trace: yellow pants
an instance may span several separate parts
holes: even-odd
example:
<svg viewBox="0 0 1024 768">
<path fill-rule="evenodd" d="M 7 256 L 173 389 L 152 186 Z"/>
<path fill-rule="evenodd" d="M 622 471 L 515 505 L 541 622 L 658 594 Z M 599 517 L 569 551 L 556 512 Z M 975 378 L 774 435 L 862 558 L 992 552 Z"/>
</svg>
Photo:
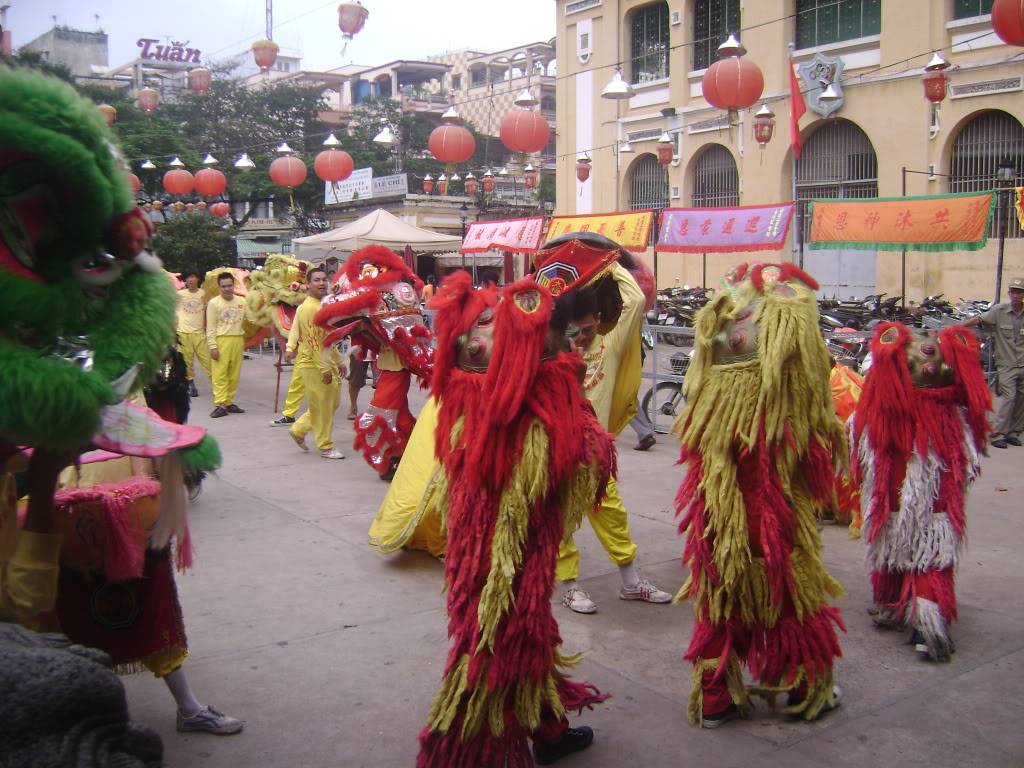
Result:
<svg viewBox="0 0 1024 768">
<path fill-rule="evenodd" d="M 328 451 L 334 447 L 333 432 L 333 420 L 340 401 L 340 377 L 334 373 L 331 384 L 323 384 L 321 373 L 316 367 L 303 367 L 300 372 L 307 398 L 307 409 L 291 428 L 292 434 L 302 438 L 312 430 L 319 451 Z"/>
<path fill-rule="evenodd" d="M 606 493 L 598 511 L 587 513 L 595 534 L 611 560 L 618 565 L 625 565 L 636 559 L 637 547 L 631 538 L 628 527 L 627 512 L 620 497 L 616 482 L 612 479 L 608 484 Z M 579 553 L 570 537 L 561 545 L 556 566 L 556 578 L 560 581 L 569 581 L 577 578 L 579 571 Z"/>
<path fill-rule="evenodd" d="M 285 401 L 281 412 L 283 416 L 295 418 L 305 396 L 305 388 L 303 378 L 301 374 L 301 369 L 297 367 L 293 367 L 290 379 Z"/>
<path fill-rule="evenodd" d="M 186 378 L 191 382 L 194 378 L 194 358 L 198 358 L 201 367 L 209 379 L 211 375 L 211 360 L 205 334 L 201 332 L 195 333 L 179 333 L 179 351 L 184 357 L 186 368 Z"/>
<path fill-rule="evenodd" d="M 215 405 L 226 406 L 233 404 L 235 396 L 237 392 L 244 349 L 244 338 L 240 336 L 217 336 L 216 341 L 220 359 L 212 360 L 212 372 L 213 398 Z"/>
</svg>

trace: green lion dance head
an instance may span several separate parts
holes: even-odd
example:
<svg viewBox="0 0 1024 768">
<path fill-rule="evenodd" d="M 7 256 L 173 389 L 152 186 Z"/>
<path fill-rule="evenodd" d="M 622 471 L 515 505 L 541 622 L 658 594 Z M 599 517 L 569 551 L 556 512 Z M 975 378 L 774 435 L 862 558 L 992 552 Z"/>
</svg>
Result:
<svg viewBox="0 0 1024 768">
<path fill-rule="evenodd" d="M 173 337 L 174 291 L 158 260 L 146 251 L 151 226 L 134 203 L 125 165 L 97 108 L 68 85 L 48 77 L 0 66 L 0 441 L 63 449 L 83 447 L 99 427 L 101 407 L 118 402 L 133 384 L 151 378 Z"/>
</svg>

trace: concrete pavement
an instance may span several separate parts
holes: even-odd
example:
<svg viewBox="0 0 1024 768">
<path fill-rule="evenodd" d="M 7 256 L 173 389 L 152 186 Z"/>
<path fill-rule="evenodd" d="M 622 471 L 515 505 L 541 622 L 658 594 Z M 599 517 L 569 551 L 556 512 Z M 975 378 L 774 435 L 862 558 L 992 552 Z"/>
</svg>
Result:
<svg viewBox="0 0 1024 768">
<path fill-rule="evenodd" d="M 209 383 L 201 377 L 191 421 L 208 426 L 221 443 L 226 466 L 207 481 L 190 517 L 196 552 L 196 567 L 178 580 L 192 654 L 185 668 L 199 698 L 247 721 L 241 736 L 181 735 L 174 731 L 174 703 L 164 686 L 147 674 L 125 677 L 132 716 L 161 732 L 170 768 L 282 767 L 329 768 L 412 766 L 431 699 L 437 690 L 447 650 L 441 564 L 423 553 L 405 552 L 384 559 L 366 545 L 366 532 L 386 488 L 353 450 L 345 391 L 334 434 L 347 460 L 330 462 L 298 450 L 283 429 L 269 427 L 275 390 L 272 360 L 267 356 L 244 362 L 238 402 L 248 413 L 210 421 Z M 950 664 L 923 663 L 899 634 L 875 631 L 864 609 L 870 602 L 863 543 L 849 539 L 844 528 L 824 527 L 825 563 L 848 591 L 840 602 L 848 628 L 836 677 L 846 692 L 840 710 L 816 724 L 789 723 L 759 704 L 753 718 L 712 731 L 693 730 L 684 720 L 692 670 L 680 658 L 691 636 L 693 607 L 638 604 L 617 599 L 619 579 L 586 523 L 576 539 L 582 554 L 581 580 L 600 608 L 596 615 L 582 616 L 556 605 L 566 650 L 586 652 L 577 673 L 614 697 L 578 720 L 596 728 L 593 748 L 562 763 L 568 767 L 717 765 L 721 766 L 1024 766 L 1024 602 L 1022 501 L 1024 494 L 1024 448 L 993 450 L 968 500 L 969 545 L 958 576 L 960 618 L 953 630 L 958 650 Z M 672 439 L 664 436 L 648 454 L 631 451 L 635 435 L 628 429 L 619 441 L 619 478 L 644 574 L 670 592 L 685 580 L 671 502 L 681 477 Z"/>
</svg>

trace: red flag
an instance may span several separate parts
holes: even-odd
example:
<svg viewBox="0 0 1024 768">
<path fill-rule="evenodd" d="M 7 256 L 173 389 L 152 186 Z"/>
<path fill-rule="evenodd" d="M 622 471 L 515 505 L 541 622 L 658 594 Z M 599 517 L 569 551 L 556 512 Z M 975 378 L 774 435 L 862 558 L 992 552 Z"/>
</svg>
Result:
<svg viewBox="0 0 1024 768">
<path fill-rule="evenodd" d="M 799 119 L 806 113 L 806 106 L 792 60 L 790 60 L 790 72 L 791 118 L 790 122 L 791 132 L 791 145 L 795 157 L 799 158 L 802 150 L 800 139 Z"/>
</svg>

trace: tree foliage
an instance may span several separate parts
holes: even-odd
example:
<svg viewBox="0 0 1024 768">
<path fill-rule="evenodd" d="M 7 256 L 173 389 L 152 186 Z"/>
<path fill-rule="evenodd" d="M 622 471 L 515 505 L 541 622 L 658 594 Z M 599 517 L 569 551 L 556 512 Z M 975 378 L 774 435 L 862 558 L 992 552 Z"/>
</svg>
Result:
<svg viewBox="0 0 1024 768">
<path fill-rule="evenodd" d="M 231 235 L 231 227 L 222 219 L 218 219 L 203 213 L 187 213 L 177 215 L 169 219 L 157 229 L 153 242 L 154 251 L 162 260 L 167 271 L 184 273 L 195 272 L 202 276 L 206 271 L 234 263 L 234 246 Z"/>
</svg>

